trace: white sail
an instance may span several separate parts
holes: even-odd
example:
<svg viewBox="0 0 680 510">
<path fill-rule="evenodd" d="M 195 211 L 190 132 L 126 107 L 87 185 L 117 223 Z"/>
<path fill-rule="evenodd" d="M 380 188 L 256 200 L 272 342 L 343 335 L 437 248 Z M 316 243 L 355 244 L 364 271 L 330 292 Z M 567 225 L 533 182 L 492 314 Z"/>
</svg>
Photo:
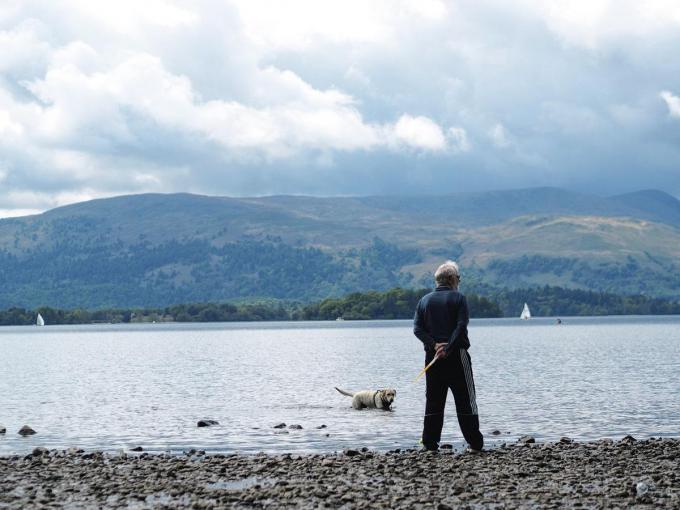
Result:
<svg viewBox="0 0 680 510">
<path fill-rule="evenodd" d="M 38 314 L 36 324 L 38 326 L 44 326 L 45 324 L 45 322 L 41 314 L 39 312 Z"/>
<path fill-rule="evenodd" d="M 526 304 L 525 302 L 524 307 L 520 316 L 521 319 L 527 320 L 531 318 L 531 314 L 527 302 Z"/>
</svg>

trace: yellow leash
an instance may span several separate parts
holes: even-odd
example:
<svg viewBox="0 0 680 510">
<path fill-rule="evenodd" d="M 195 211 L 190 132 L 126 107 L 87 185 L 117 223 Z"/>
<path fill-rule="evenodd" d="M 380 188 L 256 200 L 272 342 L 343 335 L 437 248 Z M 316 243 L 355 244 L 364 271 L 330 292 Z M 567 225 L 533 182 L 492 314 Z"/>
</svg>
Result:
<svg viewBox="0 0 680 510">
<path fill-rule="evenodd" d="M 421 370 L 413 382 L 415 383 L 416 382 L 426 373 L 428 369 L 434 365 L 434 363 L 440 358 L 436 355 L 433 360 L 426 366 Z"/>
</svg>

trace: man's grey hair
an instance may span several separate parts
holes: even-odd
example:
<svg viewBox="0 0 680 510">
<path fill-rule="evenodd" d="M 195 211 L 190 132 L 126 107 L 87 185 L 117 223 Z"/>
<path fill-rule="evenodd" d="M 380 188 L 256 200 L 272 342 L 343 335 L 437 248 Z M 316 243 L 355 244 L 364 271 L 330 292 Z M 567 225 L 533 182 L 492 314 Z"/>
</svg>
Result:
<svg viewBox="0 0 680 510">
<path fill-rule="evenodd" d="M 435 282 L 439 285 L 447 285 L 451 283 L 453 277 L 460 278 L 460 273 L 458 264 L 455 261 L 448 260 L 438 267 L 435 273 Z"/>
</svg>

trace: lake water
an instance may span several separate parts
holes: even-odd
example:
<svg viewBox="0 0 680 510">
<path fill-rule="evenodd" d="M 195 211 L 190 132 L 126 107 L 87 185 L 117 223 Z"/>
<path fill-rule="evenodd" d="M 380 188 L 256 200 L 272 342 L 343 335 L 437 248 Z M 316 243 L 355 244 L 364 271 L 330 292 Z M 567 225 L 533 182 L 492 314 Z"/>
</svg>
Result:
<svg viewBox="0 0 680 510">
<path fill-rule="evenodd" d="M 411 333 L 411 321 L 349 322 L 114 325 L 25 327 L 0 327 L 0 425 L 7 427 L 7 434 L 0 436 L 0 454 L 24 453 L 39 445 L 51 448 L 77 447 L 112 451 L 141 445 L 147 451 L 183 451 L 193 448 L 216 452 L 322 452 L 362 446 L 380 449 L 416 447 L 420 436 L 424 403 L 424 379 L 412 384 L 425 358 L 420 343 Z M 567 436 L 581 440 L 624 436 L 680 436 L 680 317 L 613 317 L 609 318 L 566 318 L 561 326 L 552 319 L 472 320 L 470 333 L 481 425 L 488 444 L 531 434 L 540 440 Z M 396 387 L 397 395 L 393 412 L 351 409 L 351 399 L 335 392 L 334 386 L 350 390 Z M 442 441 L 463 445 L 450 394 Z M 283 435 L 271 427 L 280 422 L 304 426 Z M 26 423 L 39 433 L 24 439 L 15 433 Z M 219 420 L 219 427 L 197 428 L 196 421 L 205 418 Z M 501 436 L 489 435 L 495 428 L 503 432 Z"/>
</svg>

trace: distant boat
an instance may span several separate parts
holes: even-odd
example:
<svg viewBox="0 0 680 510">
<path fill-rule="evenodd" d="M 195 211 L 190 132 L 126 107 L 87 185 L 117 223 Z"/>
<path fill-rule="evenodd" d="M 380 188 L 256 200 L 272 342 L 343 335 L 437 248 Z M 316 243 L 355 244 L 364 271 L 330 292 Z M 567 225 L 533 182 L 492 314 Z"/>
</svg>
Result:
<svg viewBox="0 0 680 510">
<path fill-rule="evenodd" d="M 336 321 L 344 321 L 344 318 L 342 317 L 338 317 L 337 316 Z"/>
<path fill-rule="evenodd" d="M 41 314 L 39 313 L 38 312 L 36 323 L 37 326 L 44 326 L 45 324 L 45 322 Z"/>
<path fill-rule="evenodd" d="M 527 320 L 531 318 L 531 314 L 527 302 L 526 304 L 525 302 L 524 307 L 520 316 L 520 319 Z"/>
</svg>

